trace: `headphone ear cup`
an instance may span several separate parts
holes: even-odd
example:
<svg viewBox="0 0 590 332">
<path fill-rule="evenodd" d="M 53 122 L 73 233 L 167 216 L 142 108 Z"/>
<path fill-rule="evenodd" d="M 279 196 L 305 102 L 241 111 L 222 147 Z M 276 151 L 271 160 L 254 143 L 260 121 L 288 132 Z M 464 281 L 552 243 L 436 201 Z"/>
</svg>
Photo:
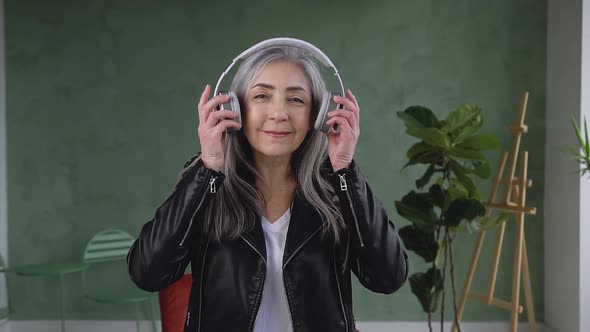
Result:
<svg viewBox="0 0 590 332">
<path fill-rule="evenodd" d="M 327 113 L 329 112 L 330 100 L 331 95 L 328 91 L 324 91 L 321 98 L 319 110 L 315 121 L 314 128 L 323 132 L 327 134 L 330 128 L 324 123 L 328 120 L 327 117 Z"/>
<path fill-rule="evenodd" d="M 329 126 L 325 124 L 328 119 L 327 113 L 333 110 L 338 109 L 343 109 L 343 105 L 337 104 L 333 101 L 334 96 L 342 96 L 342 94 L 337 92 L 331 92 L 325 91 L 322 97 L 318 114 L 315 121 L 314 128 L 328 134 L 331 128 L 336 132 L 340 131 L 338 124 L 334 124 L 333 126 Z"/>
<path fill-rule="evenodd" d="M 226 92 L 219 92 L 218 95 L 229 95 L 230 97 L 229 101 L 225 103 L 221 104 L 216 108 L 219 110 L 230 110 L 238 114 L 238 115 L 234 120 L 239 123 L 242 124 L 241 110 L 238 97 L 237 96 L 234 91 L 230 91 Z M 233 128 L 229 128 L 228 131 L 233 132 L 231 131 L 235 131 L 238 129 Z"/>
<path fill-rule="evenodd" d="M 233 111 L 238 114 L 235 120 L 237 123 L 242 124 L 242 120 L 241 111 L 239 100 L 237 96 L 234 91 L 229 91 L 231 106 L 232 111 Z M 234 128 L 229 128 L 232 130 L 237 130 Z"/>
</svg>

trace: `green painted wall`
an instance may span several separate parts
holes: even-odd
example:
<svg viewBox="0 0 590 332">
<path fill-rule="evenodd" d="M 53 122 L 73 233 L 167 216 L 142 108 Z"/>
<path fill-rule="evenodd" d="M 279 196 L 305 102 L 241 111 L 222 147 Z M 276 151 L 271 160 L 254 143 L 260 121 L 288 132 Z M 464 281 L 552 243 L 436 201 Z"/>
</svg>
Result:
<svg viewBox="0 0 590 332">
<path fill-rule="evenodd" d="M 523 144 L 530 152 L 529 174 L 535 183 L 528 196 L 531 205 L 543 211 L 544 110 L 545 78 L 545 3 L 533 0 L 457 1 L 300 1 L 219 2 L 187 1 L 5 1 L 6 33 L 9 261 L 14 265 L 78 258 L 91 235 L 105 227 L 120 227 L 136 234 L 171 190 L 180 167 L 199 147 L 196 134 L 196 101 L 205 83 L 212 83 L 235 55 L 259 40 L 275 36 L 289 36 L 306 39 L 322 48 L 338 66 L 347 85 L 358 97 L 362 110 L 362 131 L 356 157 L 400 228 L 406 223 L 396 215 L 393 202 L 409 191 L 419 174 L 413 170 L 401 171 L 407 149 L 412 143 L 394 112 L 414 104 L 425 104 L 442 116 L 464 102 L 481 104 L 485 112 L 485 130 L 500 135 L 505 149 L 511 143 L 504 126 L 515 121 L 520 93 L 527 88 L 531 93 L 527 121 L 530 131 Z M 58 318 L 56 279 L 8 277 L 13 319 L 43 319 Z M 374 295 L 356 286 L 356 312 L 359 320 L 425 320 L 408 286 L 391 296 Z M 133 308 L 93 305 L 81 299 L 79 275 L 67 276 L 66 302 L 70 319 L 131 319 Z M 526 226 L 537 317 L 542 319 L 543 243 L 542 215 L 528 218 Z M 475 237 L 461 236 L 455 248 L 459 289 L 462 285 Z M 465 320 L 508 320 L 508 313 L 469 301 Z M 498 297 L 510 295 L 512 250 L 509 244 L 503 255 L 497 289 Z M 481 291 L 487 286 L 493 236 L 488 237 L 474 285 Z M 107 286 L 127 277 L 123 270 L 95 280 Z M 425 264 L 412 254 L 411 270 L 423 269 Z M 509 226 L 506 243 L 513 243 L 513 228 Z M 500 156 L 498 152 L 489 155 L 494 165 Z M 481 181 L 485 194 L 490 184 Z"/>
</svg>

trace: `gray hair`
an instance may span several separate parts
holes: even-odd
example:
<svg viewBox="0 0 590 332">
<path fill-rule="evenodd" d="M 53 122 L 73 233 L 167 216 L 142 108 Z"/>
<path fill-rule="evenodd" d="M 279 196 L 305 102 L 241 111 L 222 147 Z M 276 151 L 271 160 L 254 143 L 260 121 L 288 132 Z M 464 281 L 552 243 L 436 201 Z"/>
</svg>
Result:
<svg viewBox="0 0 590 332">
<path fill-rule="evenodd" d="M 223 171 L 226 177 L 213 199 L 206 213 L 203 230 L 214 240 L 238 237 L 252 228 L 255 222 L 259 222 L 263 209 L 261 195 L 255 185 L 255 180 L 259 175 L 253 161 L 251 147 L 242 129 L 227 135 L 225 145 L 225 163 Z M 298 191 L 322 217 L 324 225 L 324 234 L 329 233 L 338 241 L 340 230 L 344 228 L 343 217 L 337 205 L 332 199 L 334 192 L 332 187 L 322 175 L 322 167 L 327 157 L 327 136 L 321 132 L 311 129 L 292 157 L 291 167 Z M 312 96 L 311 123 L 312 129 L 320 106 L 321 99 L 325 90 L 325 83 L 315 58 L 302 49 L 291 46 L 277 46 L 260 51 L 247 59 L 241 64 L 232 81 L 231 90 L 235 92 L 240 102 L 241 109 L 245 110 L 244 98 L 254 82 L 254 78 L 272 61 L 288 61 L 297 64 L 305 73 L 311 83 Z"/>
</svg>

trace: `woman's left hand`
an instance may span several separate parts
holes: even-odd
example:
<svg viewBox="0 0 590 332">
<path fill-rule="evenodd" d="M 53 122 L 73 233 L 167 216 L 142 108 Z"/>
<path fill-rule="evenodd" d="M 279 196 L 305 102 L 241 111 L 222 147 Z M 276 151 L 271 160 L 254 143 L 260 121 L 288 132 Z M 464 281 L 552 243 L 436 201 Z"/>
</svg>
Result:
<svg viewBox="0 0 590 332">
<path fill-rule="evenodd" d="M 346 168 L 351 164 L 360 133 L 360 118 L 359 114 L 360 110 L 357 100 L 350 90 L 346 90 L 346 97 L 334 96 L 334 102 L 344 105 L 344 109 L 339 109 L 328 112 L 329 120 L 325 123 L 330 126 L 337 124 L 340 128 L 340 132 L 336 132 L 331 129 L 328 134 L 328 153 L 333 169 L 335 172 L 341 169 Z"/>
</svg>

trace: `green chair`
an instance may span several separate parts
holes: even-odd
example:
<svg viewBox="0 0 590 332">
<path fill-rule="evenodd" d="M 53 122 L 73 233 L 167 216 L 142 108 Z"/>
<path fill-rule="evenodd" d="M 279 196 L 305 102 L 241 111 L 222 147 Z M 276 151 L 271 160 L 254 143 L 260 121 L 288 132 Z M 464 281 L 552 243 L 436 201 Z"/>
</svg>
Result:
<svg viewBox="0 0 590 332">
<path fill-rule="evenodd" d="M 152 293 L 145 292 L 132 285 L 130 281 L 128 286 L 118 287 L 109 289 L 104 287 L 89 289 L 87 282 L 87 273 L 93 270 L 93 267 L 101 263 L 115 262 L 120 261 L 126 263 L 126 257 L 131 246 L 136 239 L 128 233 L 124 231 L 116 229 L 108 229 L 99 232 L 90 239 L 86 246 L 83 257 L 83 261 L 91 266 L 82 273 L 82 283 L 84 291 L 84 296 L 89 300 L 98 303 L 112 304 L 119 303 L 131 303 L 135 304 L 136 316 L 136 323 L 137 331 L 140 332 L 140 312 L 142 303 L 147 303 L 151 313 L 151 319 L 153 331 L 156 332 L 156 320 L 155 297 Z M 122 276 L 128 279 L 126 274 Z"/>
<path fill-rule="evenodd" d="M 60 309 L 61 331 L 65 332 L 65 313 L 66 309 L 65 304 L 65 283 L 64 278 L 67 274 L 80 272 L 85 270 L 88 266 L 87 264 L 81 261 L 56 261 L 52 262 L 42 263 L 23 266 L 12 267 L 4 267 L 4 272 L 11 273 L 23 277 L 59 277 L 59 295 Z"/>
<path fill-rule="evenodd" d="M 6 281 L 6 297 L 7 295 L 6 303 L 6 307 L 0 308 L 0 320 L 8 319 L 8 315 L 9 315 L 11 309 L 8 294 L 8 288 L 6 274 L 8 271 L 7 267 L 4 260 L 3 256 L 0 254 L 0 273 L 4 274 L 4 277 Z"/>
</svg>

